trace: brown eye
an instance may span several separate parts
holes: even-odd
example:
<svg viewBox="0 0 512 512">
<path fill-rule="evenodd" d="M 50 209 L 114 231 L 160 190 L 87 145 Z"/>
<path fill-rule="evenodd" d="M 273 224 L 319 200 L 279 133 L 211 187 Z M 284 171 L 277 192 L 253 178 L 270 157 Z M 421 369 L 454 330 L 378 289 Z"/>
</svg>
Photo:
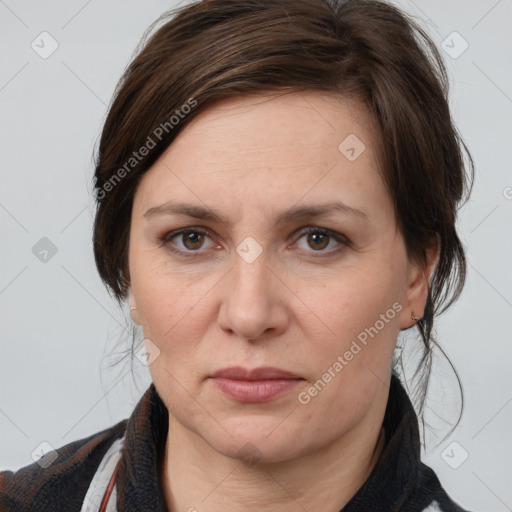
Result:
<svg viewBox="0 0 512 512">
<path fill-rule="evenodd" d="M 191 250 L 195 250 L 200 249 L 204 242 L 204 234 L 198 232 L 193 231 L 181 234 L 183 244 L 187 249 Z"/>
<path fill-rule="evenodd" d="M 161 246 L 176 254 L 183 256 L 188 256 L 192 257 L 196 256 L 200 256 L 209 248 L 206 240 L 210 238 L 210 249 L 216 244 L 212 242 L 208 232 L 199 228 L 190 227 L 168 233 L 160 237 L 159 240 Z"/>
<path fill-rule="evenodd" d="M 326 256 L 332 256 L 350 247 L 350 241 L 343 235 L 337 232 L 325 228 L 317 227 L 309 227 L 301 231 L 297 244 L 299 248 L 311 254 L 318 253 L 315 257 Z"/>
<path fill-rule="evenodd" d="M 329 242 L 329 235 L 322 233 L 317 232 L 313 232 L 308 234 L 307 239 L 312 249 L 319 250 L 325 249 Z"/>
</svg>

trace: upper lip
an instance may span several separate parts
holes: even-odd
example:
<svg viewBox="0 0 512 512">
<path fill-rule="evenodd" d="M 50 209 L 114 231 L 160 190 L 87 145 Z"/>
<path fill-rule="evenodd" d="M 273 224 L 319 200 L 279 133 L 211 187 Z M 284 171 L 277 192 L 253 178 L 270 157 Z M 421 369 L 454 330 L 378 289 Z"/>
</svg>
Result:
<svg viewBox="0 0 512 512">
<path fill-rule="evenodd" d="M 260 380 L 283 379 L 300 379 L 301 377 L 291 372 L 275 367 L 261 367 L 252 369 L 248 369 L 238 366 L 236 367 L 229 367 L 217 371 L 211 375 L 212 378 L 219 377 L 237 380 L 253 381 Z"/>
</svg>

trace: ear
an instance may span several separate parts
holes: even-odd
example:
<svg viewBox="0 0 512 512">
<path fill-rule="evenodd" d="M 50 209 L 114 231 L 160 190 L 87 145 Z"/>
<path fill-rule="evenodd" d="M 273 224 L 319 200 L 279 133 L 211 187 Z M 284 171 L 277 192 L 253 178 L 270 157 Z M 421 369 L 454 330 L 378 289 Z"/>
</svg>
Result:
<svg viewBox="0 0 512 512">
<path fill-rule="evenodd" d="M 132 319 L 133 322 L 139 325 L 141 324 L 140 319 L 140 315 L 137 309 L 137 305 L 132 291 L 130 287 L 129 291 L 128 302 L 130 309 L 130 315 Z"/>
<path fill-rule="evenodd" d="M 403 303 L 403 308 L 400 320 L 400 329 L 406 329 L 412 327 L 416 322 L 410 317 L 413 315 L 419 318 L 423 317 L 428 295 L 428 288 L 430 280 L 439 259 L 441 246 L 439 234 L 436 234 L 436 238 L 432 242 L 431 246 L 426 251 L 426 260 L 424 263 L 418 262 L 409 262 L 409 268 L 407 286 Z"/>
</svg>

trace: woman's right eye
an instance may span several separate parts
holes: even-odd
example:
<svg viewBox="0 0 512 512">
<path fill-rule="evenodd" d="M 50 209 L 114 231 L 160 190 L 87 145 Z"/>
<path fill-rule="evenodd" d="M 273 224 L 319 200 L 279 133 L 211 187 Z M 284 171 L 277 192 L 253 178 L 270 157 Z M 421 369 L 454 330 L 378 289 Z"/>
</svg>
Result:
<svg viewBox="0 0 512 512">
<path fill-rule="evenodd" d="M 209 236 L 209 232 L 201 228 L 190 227 L 188 228 L 184 228 L 167 233 L 159 238 L 161 245 L 176 254 L 188 257 L 198 256 L 203 252 L 198 250 L 203 248 L 205 238 Z"/>
</svg>

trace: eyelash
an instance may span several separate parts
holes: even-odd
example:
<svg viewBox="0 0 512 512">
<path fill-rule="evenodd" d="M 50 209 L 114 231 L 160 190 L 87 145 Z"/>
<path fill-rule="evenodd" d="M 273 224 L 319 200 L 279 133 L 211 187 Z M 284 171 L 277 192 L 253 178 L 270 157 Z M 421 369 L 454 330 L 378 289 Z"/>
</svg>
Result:
<svg viewBox="0 0 512 512">
<path fill-rule="evenodd" d="M 172 246 L 168 243 L 174 238 L 181 235 L 193 233 L 207 236 L 211 235 L 209 231 L 199 227 L 194 227 L 192 226 L 167 233 L 157 238 L 161 247 L 164 247 L 171 252 L 187 258 L 195 258 L 203 256 L 200 250 L 192 251 L 183 251 Z M 331 256 L 338 253 L 351 246 L 351 242 L 344 236 L 334 231 L 324 228 L 312 226 L 305 228 L 298 233 L 297 241 L 301 239 L 304 236 L 314 233 L 330 237 L 340 244 L 340 247 L 333 250 L 327 251 L 320 250 L 318 251 L 307 251 L 314 253 L 320 253 L 320 256 L 312 256 L 315 257 L 320 257 Z"/>
</svg>

